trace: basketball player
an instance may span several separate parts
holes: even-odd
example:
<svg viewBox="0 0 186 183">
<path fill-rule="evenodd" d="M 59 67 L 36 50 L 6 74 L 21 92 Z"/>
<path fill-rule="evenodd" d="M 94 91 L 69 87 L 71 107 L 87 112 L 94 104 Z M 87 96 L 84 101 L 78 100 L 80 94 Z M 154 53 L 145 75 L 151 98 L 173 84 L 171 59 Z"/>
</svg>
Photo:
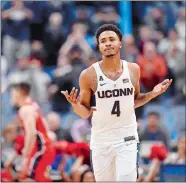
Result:
<svg viewBox="0 0 186 183">
<path fill-rule="evenodd" d="M 135 115 L 135 108 L 144 105 L 152 99 L 166 91 L 171 84 L 172 80 L 167 79 L 155 86 L 151 92 L 143 94 L 140 91 L 139 81 L 140 77 L 140 69 L 138 65 L 134 63 L 130 63 L 120 58 L 120 49 L 122 46 L 122 35 L 119 29 L 115 26 L 111 24 L 106 24 L 97 29 L 96 37 L 99 49 L 102 55 L 102 60 L 99 61 L 83 71 L 80 75 L 79 81 L 80 89 L 80 95 L 77 97 L 78 89 L 73 88 L 69 95 L 68 91 L 62 91 L 62 92 L 70 103 L 71 103 L 76 114 L 83 118 L 88 118 L 92 113 L 92 127 L 90 147 L 92 152 L 93 167 L 96 181 L 136 181 L 137 175 L 137 146 L 138 140 L 136 116 Z M 91 107 L 91 96 L 95 96 L 95 105 Z"/>
<path fill-rule="evenodd" d="M 36 181 L 49 182 L 52 180 L 47 177 L 47 170 L 48 166 L 52 163 L 55 157 L 55 151 L 52 145 L 52 143 L 47 134 L 48 133 L 48 129 L 46 125 L 43 117 L 37 104 L 37 103 L 33 102 L 29 95 L 30 87 L 27 83 L 20 83 L 12 86 L 12 103 L 19 108 L 18 115 L 20 123 L 24 133 L 24 147 L 22 151 L 22 155 L 23 159 L 21 169 L 19 176 L 19 180 L 24 180 L 28 178 L 33 179 Z"/>
</svg>

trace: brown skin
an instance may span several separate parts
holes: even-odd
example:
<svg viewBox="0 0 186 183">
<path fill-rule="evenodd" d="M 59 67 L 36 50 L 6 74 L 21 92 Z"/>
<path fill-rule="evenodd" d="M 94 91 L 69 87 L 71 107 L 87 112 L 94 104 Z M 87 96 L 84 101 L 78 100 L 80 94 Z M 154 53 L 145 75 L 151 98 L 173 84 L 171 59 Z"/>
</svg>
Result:
<svg viewBox="0 0 186 183">
<path fill-rule="evenodd" d="M 112 31 L 105 31 L 100 34 L 98 42 L 99 48 L 102 55 L 102 61 L 100 61 L 100 67 L 105 76 L 115 81 L 119 78 L 123 71 L 122 64 L 120 57 L 120 49 L 122 45 L 120 40 L 116 33 Z M 91 95 L 96 92 L 97 88 L 97 78 L 96 73 L 92 65 L 90 67 L 84 70 L 80 75 L 79 81 L 80 89 L 80 94 L 77 98 L 78 89 L 73 88 L 69 95 L 67 91 L 61 91 L 72 105 L 76 114 L 83 118 L 87 118 L 92 114 L 90 103 Z M 135 89 L 135 108 L 142 106 L 148 102 L 152 99 L 166 91 L 172 82 L 172 80 L 167 79 L 155 86 L 151 92 L 144 94 L 140 93 L 140 87 L 139 83 L 140 75 L 140 69 L 138 65 L 134 63 L 128 63 L 131 81 Z"/>
</svg>

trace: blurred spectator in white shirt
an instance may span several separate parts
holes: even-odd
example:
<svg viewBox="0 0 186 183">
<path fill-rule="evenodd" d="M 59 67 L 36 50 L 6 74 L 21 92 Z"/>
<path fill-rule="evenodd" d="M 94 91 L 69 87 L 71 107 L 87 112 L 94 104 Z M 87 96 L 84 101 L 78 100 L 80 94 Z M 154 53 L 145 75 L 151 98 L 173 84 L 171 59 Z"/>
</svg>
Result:
<svg viewBox="0 0 186 183">
<path fill-rule="evenodd" d="M 25 8 L 24 3 L 22 0 L 13 0 L 12 3 L 12 7 L 9 9 L 2 12 L 2 17 L 4 25 L 3 27 L 4 29 L 3 46 L 3 53 L 6 58 L 7 58 L 8 62 L 8 68 L 11 69 L 15 64 L 16 59 L 19 58 L 28 57 L 30 54 L 30 45 L 29 41 L 30 37 L 30 30 L 29 28 L 30 22 L 32 18 L 32 13 L 29 9 Z"/>
<path fill-rule="evenodd" d="M 179 11 L 178 18 L 176 22 L 176 25 L 175 26 L 179 36 L 181 39 L 185 40 L 186 34 L 186 27 L 185 29 L 186 25 L 185 27 L 186 17 L 186 9 L 185 7 L 181 7 Z"/>
<path fill-rule="evenodd" d="M 1 92 L 0 93 L 4 93 L 6 91 L 7 87 L 7 75 L 6 77 L 7 73 L 8 65 L 7 60 L 2 54 L 1 57 L 1 75 L 0 73 L 1 79 Z"/>
<path fill-rule="evenodd" d="M 171 28 L 173 29 L 170 29 L 168 33 L 168 37 L 161 40 L 158 45 L 157 48 L 159 53 L 166 56 L 166 53 L 174 47 L 175 44 L 177 46 L 179 50 L 183 52 L 185 49 L 185 43 L 183 39 L 180 39 L 176 30 L 177 29 Z"/>
<path fill-rule="evenodd" d="M 177 33 L 176 29 L 170 29 L 169 31 L 168 38 L 165 38 L 161 41 L 160 42 L 158 46 L 158 52 L 163 55 L 164 55 L 167 61 L 168 66 L 172 71 L 174 75 L 176 81 L 175 84 L 176 88 L 178 91 L 182 90 L 182 86 L 184 85 L 185 81 L 185 43 L 183 39 L 180 39 Z"/>
</svg>

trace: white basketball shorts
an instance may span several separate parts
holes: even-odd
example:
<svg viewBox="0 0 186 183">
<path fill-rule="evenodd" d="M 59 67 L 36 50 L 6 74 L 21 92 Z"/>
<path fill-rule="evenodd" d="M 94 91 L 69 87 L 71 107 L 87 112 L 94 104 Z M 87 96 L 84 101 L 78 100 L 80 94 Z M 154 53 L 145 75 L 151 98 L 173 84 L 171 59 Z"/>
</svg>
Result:
<svg viewBox="0 0 186 183">
<path fill-rule="evenodd" d="M 130 140 L 132 141 L 125 142 L 121 142 L 113 145 L 109 147 L 97 148 L 92 150 L 92 160 L 94 173 L 96 181 L 136 181 L 137 177 L 137 156 L 138 150 L 137 146 L 138 144 L 136 140 Z"/>
</svg>

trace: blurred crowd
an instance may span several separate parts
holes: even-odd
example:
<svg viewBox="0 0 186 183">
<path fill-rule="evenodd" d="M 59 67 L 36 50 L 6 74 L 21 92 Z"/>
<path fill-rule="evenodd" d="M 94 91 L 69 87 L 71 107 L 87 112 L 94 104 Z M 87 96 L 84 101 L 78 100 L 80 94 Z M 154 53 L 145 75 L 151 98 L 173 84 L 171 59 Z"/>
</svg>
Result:
<svg viewBox="0 0 186 183">
<path fill-rule="evenodd" d="M 97 28 L 104 23 L 112 23 L 120 27 L 121 19 L 126 18 L 120 16 L 119 7 L 119 2 L 82 2 L 53 0 L 45 1 L 31 1 L 14 0 L 1 2 L 2 14 L 1 13 L 2 24 L 1 35 L 2 39 L 1 66 L 2 123 L 1 154 L 2 181 L 16 181 L 16 174 L 19 170 L 19 163 L 21 159 L 21 150 L 24 144 L 24 138 L 20 132 L 19 123 L 16 115 L 17 109 L 11 105 L 10 90 L 11 85 L 23 81 L 31 83 L 31 95 L 39 104 L 50 129 L 49 134 L 55 145 L 57 153 L 55 162 L 51 165 L 50 174 L 54 181 L 79 181 L 84 182 L 95 181 L 90 161 L 91 161 L 89 145 L 91 126 L 91 119 L 82 119 L 75 115 L 70 105 L 62 94 L 61 90 L 71 91 L 73 86 L 79 88 L 78 79 L 82 70 L 101 59 L 101 55 L 98 51 L 94 35 Z M 180 164 L 186 164 L 185 134 L 186 130 L 185 123 L 186 82 L 185 77 L 186 50 L 185 45 L 185 31 L 186 14 L 184 2 L 156 2 L 150 4 L 146 2 L 132 2 L 132 11 L 133 27 L 133 33 L 129 35 L 124 35 L 121 51 L 121 58 L 138 64 L 141 70 L 141 92 L 148 92 L 157 84 L 166 78 L 173 79 L 173 83 L 166 93 L 144 106 L 136 110 L 139 133 L 141 143 L 139 161 L 139 181 L 154 181 L 159 179 L 160 162 Z"/>
</svg>

